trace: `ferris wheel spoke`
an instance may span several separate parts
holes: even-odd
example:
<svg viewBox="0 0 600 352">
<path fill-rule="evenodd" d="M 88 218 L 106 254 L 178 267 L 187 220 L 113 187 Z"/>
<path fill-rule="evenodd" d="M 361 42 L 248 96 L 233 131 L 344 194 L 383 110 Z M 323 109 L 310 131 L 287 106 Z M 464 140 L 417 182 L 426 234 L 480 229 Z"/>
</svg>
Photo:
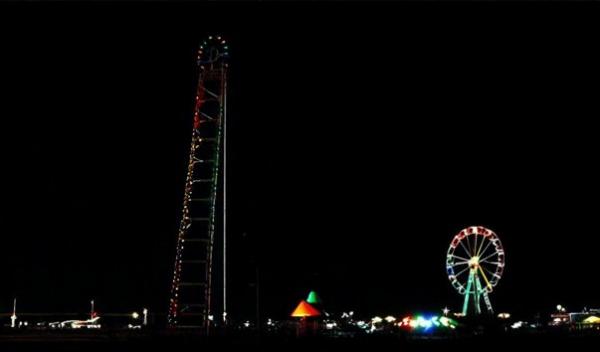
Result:
<svg viewBox="0 0 600 352">
<path fill-rule="evenodd" d="M 486 263 L 491 265 L 495 265 L 497 266 L 502 264 L 501 262 L 495 261 L 481 260 L 478 262 L 482 263 Z"/>
<path fill-rule="evenodd" d="M 487 239 L 485 236 L 482 236 L 482 239 L 478 249 L 477 248 L 476 255 L 479 256 L 480 256 L 482 250 Z M 488 240 L 488 243 L 492 242 Z"/>
<path fill-rule="evenodd" d="M 477 255 L 480 256 L 484 255 L 489 248 L 493 242 L 490 240 L 488 240 L 488 242 L 484 249 L 479 251 Z"/>
<path fill-rule="evenodd" d="M 489 269 L 486 265 L 482 265 L 482 263 L 479 263 L 479 267 L 480 267 L 484 270 L 491 274 L 493 274 L 493 271 Z"/>
<path fill-rule="evenodd" d="M 485 261 L 490 258 L 498 254 L 496 253 L 498 252 L 495 252 L 491 254 L 484 258 L 479 260 L 481 263 L 481 261 Z"/>
<path fill-rule="evenodd" d="M 467 258 L 472 258 L 472 254 L 469 251 L 467 247 L 463 245 L 461 249 L 461 250 L 465 253 L 460 255 L 462 255 L 466 258 L 469 259 Z"/>
<path fill-rule="evenodd" d="M 495 277 L 497 277 L 497 274 L 494 272 L 493 272 L 487 268 L 482 266 L 480 267 L 484 268 L 482 269 L 486 271 L 491 275 Z"/>
<path fill-rule="evenodd" d="M 452 256 L 456 258 L 460 259 L 464 261 L 467 261 L 468 263 L 469 259 L 464 257 L 458 256 L 453 254 Z"/>
<path fill-rule="evenodd" d="M 488 259 L 490 255 L 491 256 L 494 256 L 496 253 L 496 248 L 492 247 L 488 247 L 490 248 L 486 248 L 486 250 L 481 252 L 478 256 L 480 261 L 482 257 L 483 258 Z"/>
<path fill-rule="evenodd" d="M 501 274 L 500 276 L 499 274 L 495 272 L 491 272 L 491 271 L 484 268 L 492 277 L 492 281 L 496 282 L 501 278 Z"/>
<path fill-rule="evenodd" d="M 486 283 L 486 285 L 490 288 L 492 288 L 492 286 L 487 277 L 485 274 L 484 269 L 483 270 L 481 266 L 479 266 L 479 269 L 482 274 L 483 277 Z"/>
<path fill-rule="evenodd" d="M 493 261 L 485 260 L 479 260 L 479 264 L 482 265 L 487 266 L 491 266 L 496 265 L 497 262 Z"/>
<path fill-rule="evenodd" d="M 476 256 L 477 254 L 477 250 L 478 246 L 477 241 L 478 234 L 476 232 L 474 235 L 474 245 L 473 249 L 474 247 L 473 255 Z"/>
<path fill-rule="evenodd" d="M 459 272 L 455 274 L 455 277 L 457 277 L 461 274 L 465 272 L 465 271 L 469 269 L 469 267 L 465 267 L 467 268 L 463 269 Z"/>
<path fill-rule="evenodd" d="M 468 265 L 469 263 L 469 262 L 467 259 L 466 261 L 454 262 L 453 265 Z"/>
<path fill-rule="evenodd" d="M 467 254 L 468 256 L 472 256 L 472 255 L 469 250 L 464 244 L 462 240 L 459 242 L 461 246 Z"/>
<path fill-rule="evenodd" d="M 472 255 L 473 257 L 473 254 L 471 245 L 468 234 L 466 237 L 465 235 L 466 244 L 467 242 L 468 252 L 471 257 Z"/>
</svg>

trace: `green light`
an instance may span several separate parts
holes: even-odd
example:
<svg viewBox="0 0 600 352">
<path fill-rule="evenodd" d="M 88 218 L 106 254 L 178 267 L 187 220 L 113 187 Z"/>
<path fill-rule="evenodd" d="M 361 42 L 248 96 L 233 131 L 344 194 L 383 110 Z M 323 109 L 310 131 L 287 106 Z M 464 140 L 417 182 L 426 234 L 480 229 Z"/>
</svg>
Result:
<svg viewBox="0 0 600 352">
<path fill-rule="evenodd" d="M 416 319 L 417 322 L 419 327 L 427 328 L 431 326 L 431 322 L 427 320 L 422 316 L 417 316 Z"/>
<path fill-rule="evenodd" d="M 439 320 L 443 326 L 447 327 L 449 324 L 449 319 L 445 317 L 441 317 Z"/>
<path fill-rule="evenodd" d="M 310 291 L 310 292 L 306 300 L 309 304 L 321 304 L 322 302 L 320 298 L 315 291 Z"/>
</svg>

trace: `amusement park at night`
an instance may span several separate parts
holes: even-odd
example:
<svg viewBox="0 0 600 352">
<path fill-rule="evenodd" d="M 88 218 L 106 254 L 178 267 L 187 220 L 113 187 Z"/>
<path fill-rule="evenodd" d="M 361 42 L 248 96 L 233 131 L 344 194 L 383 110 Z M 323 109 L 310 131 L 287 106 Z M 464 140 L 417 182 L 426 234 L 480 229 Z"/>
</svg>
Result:
<svg viewBox="0 0 600 352">
<path fill-rule="evenodd" d="M 0 7 L 0 30 L 7 34 L 0 57 L 0 80 L 7 93 L 0 107 L 3 171 L 0 180 L 0 277 L 0 351 L 58 351 L 211 350 L 302 351 L 310 350 L 475 351 L 491 348 L 581 349 L 600 344 L 600 296 L 596 287 L 600 237 L 596 235 L 598 186 L 596 127 L 576 121 L 577 109 L 597 109 L 595 100 L 577 91 L 586 79 L 595 82 L 598 55 L 571 38 L 564 43 L 526 21 L 513 27 L 489 14 L 457 20 L 442 6 L 347 6 L 348 16 L 341 16 L 336 7 L 291 3 L 285 12 L 276 4 L 250 1 L 238 4 L 152 2 L 142 11 L 106 3 L 11 6 Z M 554 113 L 564 119 L 551 122 Z"/>
</svg>

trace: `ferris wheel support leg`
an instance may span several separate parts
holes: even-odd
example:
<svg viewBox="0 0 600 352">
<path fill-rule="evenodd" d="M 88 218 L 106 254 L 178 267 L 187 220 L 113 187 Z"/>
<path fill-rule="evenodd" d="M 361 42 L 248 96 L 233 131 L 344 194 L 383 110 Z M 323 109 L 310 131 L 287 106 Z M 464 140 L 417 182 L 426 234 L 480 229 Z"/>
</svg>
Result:
<svg viewBox="0 0 600 352">
<path fill-rule="evenodd" d="M 478 276 L 476 274 L 475 276 L 476 289 L 475 294 L 475 310 L 477 314 L 481 314 L 480 298 L 482 293 L 482 288 L 481 283 Z"/>
<path fill-rule="evenodd" d="M 469 301 L 469 297 L 471 294 L 471 290 L 473 279 L 473 271 L 471 271 L 469 275 L 469 276 L 465 293 L 465 298 L 464 300 L 462 314 L 466 316 L 467 314 Z"/>
<path fill-rule="evenodd" d="M 490 299 L 489 298 L 488 292 L 485 290 L 484 289 L 483 294 L 484 300 L 486 304 L 487 309 L 490 314 L 493 314 L 493 310 Z"/>
</svg>

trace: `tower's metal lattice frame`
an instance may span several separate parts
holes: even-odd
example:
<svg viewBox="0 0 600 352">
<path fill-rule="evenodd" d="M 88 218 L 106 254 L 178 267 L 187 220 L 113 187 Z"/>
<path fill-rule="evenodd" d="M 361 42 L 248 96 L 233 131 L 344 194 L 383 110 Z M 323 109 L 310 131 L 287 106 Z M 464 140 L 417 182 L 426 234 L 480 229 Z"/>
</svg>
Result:
<svg viewBox="0 0 600 352">
<path fill-rule="evenodd" d="M 199 74 L 195 102 L 191 144 L 185 186 L 181 221 L 179 227 L 168 317 L 168 327 L 208 329 L 212 312 L 211 304 L 213 267 L 213 248 L 215 240 L 217 195 L 222 179 L 220 174 L 225 122 L 228 64 L 228 46 L 225 40 L 219 36 L 211 37 L 202 43 L 198 52 L 198 62 Z"/>
</svg>

